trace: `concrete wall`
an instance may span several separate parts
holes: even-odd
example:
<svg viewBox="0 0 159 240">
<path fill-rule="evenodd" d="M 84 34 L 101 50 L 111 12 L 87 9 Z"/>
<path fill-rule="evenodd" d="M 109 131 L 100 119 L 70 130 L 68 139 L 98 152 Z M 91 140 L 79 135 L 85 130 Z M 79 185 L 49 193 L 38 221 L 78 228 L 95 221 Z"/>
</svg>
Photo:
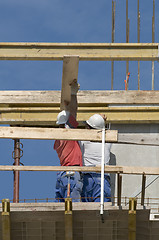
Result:
<svg viewBox="0 0 159 240">
<path fill-rule="evenodd" d="M 138 166 L 155 167 L 159 167 L 159 146 L 146 146 L 142 145 L 124 144 L 113 144 L 111 151 L 111 158 L 110 165 L 115 165 L 113 164 L 124 166 Z M 127 197 L 134 197 L 141 189 L 142 180 L 142 176 L 134 175 L 123 175 L 122 196 Z M 112 125 L 110 129 L 117 129 L 121 133 L 159 133 L 159 124 L 142 124 L 140 125 L 126 124 L 124 125 Z M 159 176 L 146 176 L 147 184 L 148 184 L 154 181 L 146 190 L 145 198 L 155 198 L 159 198 Z M 114 190 L 112 187 L 112 194 L 114 194 Z M 115 179 L 111 178 L 113 183 Z M 147 200 L 152 202 L 152 200 L 150 199 Z M 157 201 L 159 204 L 159 200 L 154 200 Z M 115 191 L 116 193 L 116 188 Z"/>
</svg>

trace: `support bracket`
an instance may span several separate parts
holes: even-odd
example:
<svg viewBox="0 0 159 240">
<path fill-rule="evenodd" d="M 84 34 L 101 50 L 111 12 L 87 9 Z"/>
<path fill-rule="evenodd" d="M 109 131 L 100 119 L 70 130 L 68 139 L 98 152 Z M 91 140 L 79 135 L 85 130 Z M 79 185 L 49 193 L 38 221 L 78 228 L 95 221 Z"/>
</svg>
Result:
<svg viewBox="0 0 159 240">
<path fill-rule="evenodd" d="M 70 198 L 66 198 L 65 201 L 65 240 L 73 240 L 73 228 L 72 213 L 72 199 Z"/>
<path fill-rule="evenodd" d="M 128 220 L 128 240 L 136 240 L 136 208 L 137 202 L 136 198 L 130 198 L 129 201 L 129 205 Z"/>
<path fill-rule="evenodd" d="M 2 202 L 2 240 L 11 240 L 11 235 L 10 220 L 10 203 L 9 199 L 3 199 Z"/>
</svg>

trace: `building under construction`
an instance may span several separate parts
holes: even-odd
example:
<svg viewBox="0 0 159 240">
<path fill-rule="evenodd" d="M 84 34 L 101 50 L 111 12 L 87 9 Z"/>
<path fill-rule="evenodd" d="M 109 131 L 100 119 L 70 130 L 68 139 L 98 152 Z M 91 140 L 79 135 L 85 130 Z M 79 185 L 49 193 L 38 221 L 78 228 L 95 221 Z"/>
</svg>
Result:
<svg viewBox="0 0 159 240">
<path fill-rule="evenodd" d="M 0 43 L 0 60 L 46 60 L 63 61 L 62 86 L 60 91 L 0 91 L 0 124 L 5 126 L 0 126 L 0 138 L 14 139 L 14 165 L 0 165 L 0 171 L 14 171 L 14 192 L 13 201 L 6 199 L 2 199 L 0 225 L 0 240 L 47 240 L 56 239 L 95 240 L 99 239 L 118 240 L 131 240 L 140 239 L 157 240 L 159 236 L 159 166 L 158 162 L 159 150 L 159 91 L 154 90 L 155 78 L 155 62 L 159 61 L 159 43 L 154 43 L 155 27 L 155 1 L 153 0 L 152 33 L 152 43 L 140 43 L 140 12 L 138 0 L 137 19 L 138 43 L 129 43 L 129 33 L 128 0 L 126 0 L 126 43 L 115 43 L 115 1 L 112 1 L 112 43 L 10 43 Z M 82 167 L 76 166 L 72 167 L 52 166 L 20 166 L 21 150 L 20 139 L 32 139 L 55 140 L 60 139 L 67 140 L 102 141 L 102 131 L 84 129 L 83 124 L 93 113 L 101 113 L 107 115 L 107 129 L 105 133 L 105 141 L 112 143 L 110 165 L 104 167 L 105 173 L 110 173 L 111 179 L 111 202 L 104 204 L 104 213 L 100 215 L 100 203 L 92 202 L 88 203 L 80 202 L 72 203 L 72 199 L 68 198 L 64 203 L 51 201 L 47 198 L 42 203 L 36 199 L 31 202 L 19 202 L 19 171 L 63 171 L 70 170 L 86 172 L 101 172 L 101 167 Z M 57 114 L 64 108 L 64 101 L 70 101 L 71 92 L 70 84 L 73 80 L 78 78 L 79 61 L 111 61 L 111 90 L 83 91 L 78 91 L 78 106 L 77 119 L 80 126 L 76 129 L 60 129 L 56 127 Z M 140 61 L 152 61 L 152 90 L 146 91 L 140 90 Z M 125 91 L 113 90 L 114 66 L 114 61 L 126 61 L 126 77 L 123 81 L 125 85 Z M 129 61 L 137 61 L 138 67 L 138 90 L 129 90 Z"/>
</svg>

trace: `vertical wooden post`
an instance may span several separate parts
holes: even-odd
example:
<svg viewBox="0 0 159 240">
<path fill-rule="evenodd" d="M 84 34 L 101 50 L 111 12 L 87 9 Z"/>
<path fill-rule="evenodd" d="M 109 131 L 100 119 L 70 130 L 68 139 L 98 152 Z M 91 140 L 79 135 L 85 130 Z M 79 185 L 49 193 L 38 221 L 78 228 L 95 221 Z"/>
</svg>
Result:
<svg viewBox="0 0 159 240">
<path fill-rule="evenodd" d="M 71 83 L 76 80 L 77 82 L 78 77 L 78 73 L 79 57 L 77 56 L 64 56 L 63 61 L 63 66 L 62 83 L 61 96 L 61 100 L 60 111 L 65 110 L 65 103 L 70 103 L 71 101 Z"/>
<path fill-rule="evenodd" d="M 10 221 L 10 203 L 9 199 L 3 199 L 2 202 L 2 240 L 11 240 L 11 236 Z"/>
</svg>

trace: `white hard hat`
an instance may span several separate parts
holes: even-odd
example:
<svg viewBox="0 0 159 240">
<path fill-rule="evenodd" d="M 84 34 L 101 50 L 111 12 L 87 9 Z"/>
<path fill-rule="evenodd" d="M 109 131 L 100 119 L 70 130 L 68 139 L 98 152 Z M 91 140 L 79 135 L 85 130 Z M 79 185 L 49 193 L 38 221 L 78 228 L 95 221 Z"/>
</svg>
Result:
<svg viewBox="0 0 159 240">
<path fill-rule="evenodd" d="M 102 116 L 98 114 L 95 114 L 89 118 L 86 122 L 87 124 L 93 128 L 97 129 L 101 129 L 105 128 L 105 124 L 104 120 Z"/>
<path fill-rule="evenodd" d="M 69 115 L 70 114 L 69 111 L 66 111 L 64 110 L 62 111 L 58 114 L 56 124 L 61 125 L 59 124 L 64 124 L 68 121 Z"/>
</svg>

